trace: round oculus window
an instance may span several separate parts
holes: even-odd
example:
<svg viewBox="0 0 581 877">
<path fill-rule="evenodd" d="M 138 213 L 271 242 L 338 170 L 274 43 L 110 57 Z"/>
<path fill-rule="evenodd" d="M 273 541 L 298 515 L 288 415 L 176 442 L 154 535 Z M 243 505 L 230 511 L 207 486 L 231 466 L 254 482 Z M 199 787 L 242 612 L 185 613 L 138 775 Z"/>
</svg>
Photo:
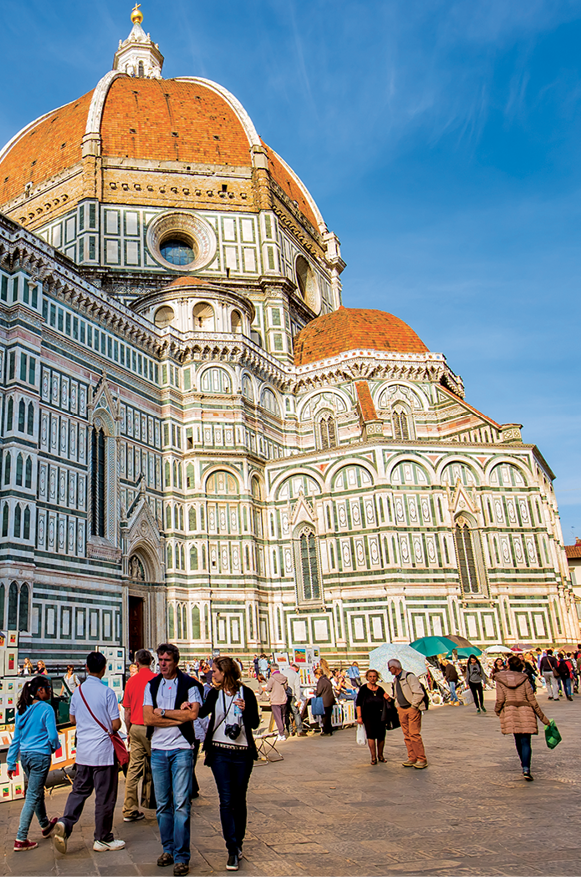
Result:
<svg viewBox="0 0 581 877">
<path fill-rule="evenodd" d="M 149 225 L 147 233 L 147 243 L 149 251 L 159 264 L 173 271 L 177 270 L 185 272 L 195 271 L 211 263 L 215 257 L 217 244 L 215 231 L 210 224 L 197 215 L 183 211 L 169 211 L 156 216 Z"/>
</svg>

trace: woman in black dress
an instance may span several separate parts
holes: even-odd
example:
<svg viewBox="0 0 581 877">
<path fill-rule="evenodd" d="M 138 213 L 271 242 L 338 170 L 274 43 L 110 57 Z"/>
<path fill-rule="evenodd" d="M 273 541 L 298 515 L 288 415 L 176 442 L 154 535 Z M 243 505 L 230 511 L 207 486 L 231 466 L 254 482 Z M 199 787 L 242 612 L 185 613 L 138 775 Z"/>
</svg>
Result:
<svg viewBox="0 0 581 877">
<path fill-rule="evenodd" d="M 362 685 L 359 689 L 356 702 L 357 722 L 364 725 L 371 756 L 371 764 L 376 765 L 377 761 L 386 762 L 383 756 L 386 730 L 386 726 L 381 717 L 384 701 L 389 699 L 388 694 L 378 685 L 379 673 L 373 669 L 369 669 L 366 674 L 367 683 Z"/>
</svg>

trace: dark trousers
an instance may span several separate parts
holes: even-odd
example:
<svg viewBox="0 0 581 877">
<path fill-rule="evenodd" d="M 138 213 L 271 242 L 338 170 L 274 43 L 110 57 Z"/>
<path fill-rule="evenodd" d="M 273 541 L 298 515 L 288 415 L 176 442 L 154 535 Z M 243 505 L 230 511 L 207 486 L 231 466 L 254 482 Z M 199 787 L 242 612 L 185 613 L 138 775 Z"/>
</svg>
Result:
<svg viewBox="0 0 581 877">
<path fill-rule="evenodd" d="M 473 696 L 476 708 L 484 708 L 483 693 L 483 688 L 482 683 L 474 683 L 470 682 L 469 686 Z"/>
<path fill-rule="evenodd" d="M 333 705 L 324 708 L 324 713 L 322 729 L 322 733 L 328 734 L 332 734 L 332 725 L 331 720 Z"/>
<path fill-rule="evenodd" d="M 519 756 L 523 770 L 523 771 L 530 772 L 532 755 L 531 738 L 531 734 L 515 733 L 514 735 L 515 743 Z"/>
<path fill-rule="evenodd" d="M 198 796 L 199 792 L 199 784 L 196 775 L 195 769 L 197 761 L 200 745 L 200 741 L 196 739 L 192 747 L 193 760 L 192 773 L 192 786 L 191 797 L 193 798 Z"/>
<path fill-rule="evenodd" d="M 86 799 L 95 791 L 95 826 L 94 839 L 108 842 L 113 840 L 112 826 L 118 786 L 118 766 L 114 765 L 97 767 L 77 764 L 76 769 L 76 775 L 66 803 L 64 814 L 60 821 L 64 823 L 67 836 L 72 832 L 73 827 L 78 821 L 82 813 Z"/>
<path fill-rule="evenodd" d="M 217 747 L 212 751 L 211 767 L 218 790 L 220 803 L 220 815 L 223 835 L 229 854 L 237 854 L 242 845 L 245 835 L 247 819 L 247 808 L 246 797 L 248 784 L 253 766 L 253 761 L 246 751 L 239 751 L 227 749 L 221 749 Z"/>
</svg>

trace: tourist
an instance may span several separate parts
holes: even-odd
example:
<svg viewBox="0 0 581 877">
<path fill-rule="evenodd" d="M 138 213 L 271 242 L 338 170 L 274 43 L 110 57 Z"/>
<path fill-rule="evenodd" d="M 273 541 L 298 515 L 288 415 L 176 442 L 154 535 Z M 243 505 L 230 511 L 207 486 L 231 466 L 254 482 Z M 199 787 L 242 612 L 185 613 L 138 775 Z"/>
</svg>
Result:
<svg viewBox="0 0 581 877">
<path fill-rule="evenodd" d="M 71 723 L 76 725 L 76 772 L 72 788 L 67 800 L 64 813 L 55 826 L 55 846 L 60 853 L 66 853 L 69 835 L 80 817 L 86 800 L 95 790 L 95 826 L 93 851 L 116 851 L 125 848 L 125 841 L 114 838 L 112 831 L 114 810 L 117 796 L 119 768 L 109 734 L 118 731 L 121 726 L 117 697 L 114 691 L 101 683 L 108 662 L 102 652 L 90 652 L 86 662 L 87 677 L 84 682 L 74 690 L 69 707 Z"/>
<path fill-rule="evenodd" d="M 51 689 L 49 680 L 38 676 L 24 683 L 17 705 L 14 733 L 8 751 L 6 760 L 9 780 L 13 779 L 17 766 L 18 755 L 20 754 L 20 762 L 28 783 L 13 851 L 32 850 L 38 846 L 37 842 L 28 840 L 28 833 L 33 815 L 36 814 L 41 828 L 43 838 L 48 838 L 56 825 L 57 817 L 49 820 L 46 812 L 44 786 L 50 767 L 52 753 L 56 751 L 60 745 L 57 731 L 54 711 L 50 705 Z"/>
<path fill-rule="evenodd" d="M 352 683 L 354 687 L 359 688 L 361 685 L 360 671 L 358 663 L 355 661 L 353 661 L 347 670 L 347 674 Z"/>
<path fill-rule="evenodd" d="M 31 659 L 27 657 L 24 660 L 22 668 L 19 670 L 18 675 L 25 676 L 30 676 L 34 675 L 34 668 Z"/>
<path fill-rule="evenodd" d="M 285 671 L 287 678 L 288 689 L 290 689 L 291 693 L 287 700 L 286 721 L 286 730 L 290 731 L 290 722 L 291 714 L 294 722 L 296 736 L 307 736 L 303 728 L 303 722 L 301 713 L 304 701 L 301 690 L 299 666 L 296 664 L 292 664 Z"/>
<path fill-rule="evenodd" d="M 143 819 L 145 814 L 139 810 L 138 797 L 138 788 L 139 780 L 143 775 L 142 800 L 150 801 L 152 793 L 152 779 L 150 763 L 151 757 L 151 744 L 148 738 L 143 715 L 144 692 L 146 684 L 156 676 L 150 669 L 154 657 L 146 649 L 138 649 L 135 655 L 135 659 L 138 672 L 129 678 L 126 685 L 122 705 L 124 709 L 124 718 L 130 746 L 130 760 L 126 775 L 125 794 L 123 808 L 123 822 L 134 822 Z"/>
<path fill-rule="evenodd" d="M 205 764 L 211 768 L 219 794 L 222 831 L 228 853 L 227 870 L 238 870 L 246 830 L 247 814 L 246 793 L 254 761 L 258 756 L 252 732 L 259 724 L 259 714 L 256 698 L 252 690 L 240 683 L 240 672 L 236 663 L 227 656 L 218 656 L 213 661 L 213 687 L 200 711 L 200 717 L 210 716 L 203 748 L 206 755 Z"/>
<path fill-rule="evenodd" d="M 413 673 L 404 671 L 399 660 L 392 659 L 388 660 L 388 669 L 394 677 L 393 688 L 393 694 L 408 754 L 407 762 L 403 762 L 403 766 L 424 769 L 428 764 L 421 734 L 421 718 L 422 712 L 426 707 L 426 694 L 418 678 Z"/>
<path fill-rule="evenodd" d="M 269 663 L 265 653 L 262 653 L 258 660 L 258 669 L 259 675 L 263 677 L 263 681 L 267 679 L 269 675 Z"/>
<path fill-rule="evenodd" d="M 38 660 L 37 663 L 36 672 L 35 670 L 36 675 L 47 675 L 47 670 L 45 662 L 42 660 Z"/>
<path fill-rule="evenodd" d="M 317 667 L 314 674 L 317 679 L 317 685 L 315 693 L 315 697 L 321 697 L 323 701 L 324 713 L 321 730 L 321 736 L 331 736 L 333 732 L 332 729 L 332 713 L 335 700 L 333 689 L 330 679 L 325 675 L 324 671 L 321 667 Z"/>
<path fill-rule="evenodd" d="M 495 676 L 497 672 L 501 672 L 506 670 L 506 664 L 504 658 L 500 657 L 495 659 L 491 672 L 490 670 L 490 677 L 491 681 L 494 681 Z"/>
<path fill-rule="evenodd" d="M 278 731 L 277 741 L 282 742 L 286 741 L 285 730 L 285 718 L 287 699 L 287 677 L 281 673 L 278 664 L 274 663 L 271 666 L 271 674 L 265 687 L 264 690 L 268 695 L 270 700 L 272 712 Z"/>
<path fill-rule="evenodd" d="M 545 680 L 548 697 L 549 700 L 558 700 L 559 694 L 559 686 L 558 679 L 560 676 L 558 668 L 558 661 L 554 656 L 553 649 L 548 648 L 545 655 L 541 658 L 540 665 L 540 672 Z"/>
<path fill-rule="evenodd" d="M 80 682 L 74 671 L 74 665 L 69 664 L 65 675 L 63 677 L 63 683 L 61 689 L 60 695 L 72 695 L 75 689 L 79 686 Z"/>
<path fill-rule="evenodd" d="M 564 689 L 567 700 L 571 701 L 573 700 L 572 693 L 572 680 L 573 676 L 572 671 L 572 666 L 571 662 L 566 660 L 565 653 L 561 650 L 558 654 L 558 665 L 557 669 L 560 676 L 561 683 Z"/>
<path fill-rule="evenodd" d="M 135 676 L 139 672 L 139 668 L 137 663 L 134 662 L 129 664 L 129 678 L 131 678 Z"/>
<path fill-rule="evenodd" d="M 524 664 L 519 655 L 511 655 L 508 660 L 508 670 L 496 674 L 496 700 L 495 711 L 500 719 L 502 734 L 513 734 L 525 779 L 529 781 L 534 780 L 531 771 L 531 735 L 538 734 L 537 715 L 546 726 L 550 722 L 539 706 L 524 670 Z"/>
<path fill-rule="evenodd" d="M 371 757 L 371 765 L 377 765 L 378 761 L 385 762 L 385 758 L 383 757 L 386 731 L 386 726 L 382 716 L 384 701 L 391 699 L 384 689 L 378 685 L 379 672 L 370 668 L 365 675 L 367 682 L 360 687 L 357 695 L 356 706 L 357 722 L 364 725 Z"/>
<path fill-rule="evenodd" d="M 456 691 L 456 686 L 459 681 L 458 673 L 454 664 L 444 658 L 441 665 L 441 669 L 450 691 L 453 706 L 459 706 L 459 700 Z"/>
<path fill-rule="evenodd" d="M 190 850 L 190 823 L 193 759 L 192 746 L 196 740 L 192 722 L 197 718 L 202 699 L 193 680 L 178 668 L 180 655 L 177 646 L 165 643 L 158 646 L 157 652 L 160 669 L 160 673 L 147 683 L 144 692 L 143 715 L 151 745 L 151 765 L 157 805 L 156 813 L 163 852 L 156 862 L 160 868 L 174 864 L 173 875 L 185 875 L 189 873 Z"/>
<path fill-rule="evenodd" d="M 530 683 L 534 693 L 536 693 L 537 684 L 536 682 L 536 678 L 539 674 L 533 654 L 528 652 L 523 655 L 524 670 Z"/>
<path fill-rule="evenodd" d="M 476 655 L 471 654 L 468 659 L 466 670 L 466 681 L 472 693 L 477 713 L 486 712 L 486 708 L 484 706 L 483 689 L 486 679 L 484 671 L 481 664 Z"/>
</svg>

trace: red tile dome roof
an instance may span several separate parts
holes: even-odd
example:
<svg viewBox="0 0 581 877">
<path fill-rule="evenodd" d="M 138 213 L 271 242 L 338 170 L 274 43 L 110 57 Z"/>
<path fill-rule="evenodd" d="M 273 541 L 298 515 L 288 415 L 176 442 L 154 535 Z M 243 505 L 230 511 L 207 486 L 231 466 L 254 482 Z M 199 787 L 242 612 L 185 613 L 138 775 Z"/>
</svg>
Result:
<svg viewBox="0 0 581 877">
<path fill-rule="evenodd" d="M 295 365 L 299 366 L 324 360 L 352 350 L 364 350 L 391 351 L 397 353 L 427 353 L 428 349 L 418 336 L 404 321 L 393 315 L 382 311 L 370 309 L 358 309 L 341 307 L 336 311 L 319 317 L 308 324 L 294 339 L 294 355 Z"/>
</svg>

